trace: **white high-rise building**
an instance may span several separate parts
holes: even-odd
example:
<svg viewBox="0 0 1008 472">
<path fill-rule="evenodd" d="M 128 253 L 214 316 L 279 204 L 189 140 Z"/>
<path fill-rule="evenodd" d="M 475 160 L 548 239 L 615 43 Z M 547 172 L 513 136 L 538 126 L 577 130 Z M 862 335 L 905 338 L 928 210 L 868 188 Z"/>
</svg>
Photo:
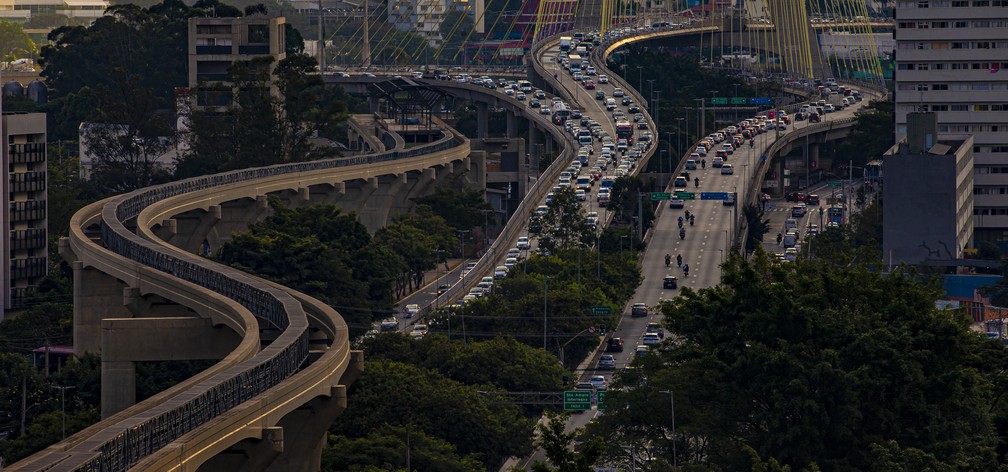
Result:
<svg viewBox="0 0 1008 472">
<path fill-rule="evenodd" d="M 897 141 L 906 137 L 907 114 L 916 111 L 937 113 L 938 134 L 973 135 L 974 243 L 991 242 L 1008 242 L 1008 0 L 899 0 L 895 8 L 896 70 L 895 114 Z"/>
</svg>

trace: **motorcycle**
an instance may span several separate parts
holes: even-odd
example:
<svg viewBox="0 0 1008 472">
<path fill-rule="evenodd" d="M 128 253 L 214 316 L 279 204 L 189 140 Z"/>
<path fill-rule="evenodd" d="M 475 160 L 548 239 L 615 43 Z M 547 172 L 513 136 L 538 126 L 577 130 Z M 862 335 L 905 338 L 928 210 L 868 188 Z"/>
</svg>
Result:
<svg viewBox="0 0 1008 472">
<path fill-rule="evenodd" d="M 701 159 L 701 165 L 702 169 L 705 169 L 705 166 L 706 164 L 704 159 Z"/>
<path fill-rule="evenodd" d="M 689 272 L 689 268 L 688 264 L 683 266 L 684 275 L 688 277 Z"/>
<path fill-rule="evenodd" d="M 683 220 L 681 216 L 678 221 L 678 226 L 679 228 L 683 228 Z"/>
<path fill-rule="evenodd" d="M 677 259 L 676 257 L 677 262 L 677 266 L 681 267 L 682 265 L 682 257 L 681 255 L 677 255 Z"/>
<path fill-rule="evenodd" d="M 698 177 L 694 179 L 695 187 L 698 187 L 699 185 L 699 179 Z"/>
<path fill-rule="evenodd" d="M 691 216 L 689 220 L 690 224 L 690 226 L 692 226 L 694 225 L 695 217 L 693 216 Z"/>
<path fill-rule="evenodd" d="M 679 235 L 681 240 L 683 240 L 685 237 L 686 233 L 684 228 L 681 228 L 680 231 Z"/>
<path fill-rule="evenodd" d="M 670 255 L 667 254 L 665 257 L 665 261 L 666 267 L 669 267 L 670 265 L 671 259 Z"/>
</svg>

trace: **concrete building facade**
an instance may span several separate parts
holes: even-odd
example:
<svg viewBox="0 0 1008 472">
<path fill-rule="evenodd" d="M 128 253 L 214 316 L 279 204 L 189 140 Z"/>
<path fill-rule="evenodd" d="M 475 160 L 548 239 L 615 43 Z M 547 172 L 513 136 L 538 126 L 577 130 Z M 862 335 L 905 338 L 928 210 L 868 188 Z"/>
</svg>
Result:
<svg viewBox="0 0 1008 472">
<path fill-rule="evenodd" d="M 0 240 L 0 252 L 3 256 L 3 287 L 1 291 L 4 310 L 21 307 L 25 298 L 47 274 L 48 262 L 47 207 L 47 176 L 46 115 L 42 113 L 3 113 L 0 117 L 0 154 L 3 164 L 0 179 L 3 210 L 0 214 L 0 221 L 5 233 Z"/>
<path fill-rule="evenodd" d="M 913 113 L 908 116 L 908 131 L 906 137 L 897 142 L 883 157 L 883 172 L 885 176 L 883 216 L 883 254 L 886 263 L 894 265 L 902 263 L 917 264 L 930 260 L 946 260 L 961 259 L 964 249 L 972 247 L 974 229 L 973 196 L 973 149 L 975 144 L 972 135 L 940 135 L 934 113 Z"/>
<path fill-rule="evenodd" d="M 897 142 L 906 135 L 907 115 L 915 111 L 937 113 L 938 133 L 969 134 L 973 136 L 974 207 L 975 243 L 984 241 L 1008 243 L 1008 69 L 1008 0 L 898 0 L 895 8 L 896 70 L 895 114 Z"/>
<path fill-rule="evenodd" d="M 446 17 L 451 11 L 464 11 L 473 19 L 475 33 L 483 33 L 485 29 L 483 18 L 484 0 L 390 0 L 387 5 L 387 21 L 400 31 L 412 31 L 427 37 L 430 44 L 435 47 L 439 46 L 444 38 L 441 37 L 440 28 Z"/>
<path fill-rule="evenodd" d="M 188 54 L 188 83 L 191 91 L 201 91 L 196 94 L 197 106 L 225 106 L 230 104 L 230 88 L 227 84 L 228 78 L 228 69 L 235 63 L 252 61 L 255 57 L 270 56 L 274 58 L 273 69 L 280 60 L 285 59 L 285 17 L 249 17 L 225 18 L 202 17 L 189 19 L 188 30 L 189 49 Z"/>
</svg>

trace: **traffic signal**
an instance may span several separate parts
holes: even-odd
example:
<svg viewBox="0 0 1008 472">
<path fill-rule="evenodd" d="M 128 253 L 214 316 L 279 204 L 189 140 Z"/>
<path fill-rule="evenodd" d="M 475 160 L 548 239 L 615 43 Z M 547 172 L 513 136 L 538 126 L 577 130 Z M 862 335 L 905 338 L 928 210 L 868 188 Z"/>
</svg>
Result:
<svg viewBox="0 0 1008 472">
<path fill-rule="evenodd" d="M 606 327 L 604 324 L 600 324 L 599 327 L 599 332 L 600 336 L 604 336 L 605 335 Z"/>
</svg>

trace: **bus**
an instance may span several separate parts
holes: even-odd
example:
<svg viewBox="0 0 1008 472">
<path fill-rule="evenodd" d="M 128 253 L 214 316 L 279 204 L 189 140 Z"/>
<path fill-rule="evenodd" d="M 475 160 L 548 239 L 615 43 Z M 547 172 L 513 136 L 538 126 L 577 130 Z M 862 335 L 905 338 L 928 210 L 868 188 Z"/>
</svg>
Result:
<svg viewBox="0 0 1008 472">
<path fill-rule="evenodd" d="M 616 125 L 616 129 L 617 139 L 626 139 L 628 145 L 633 145 L 633 126 L 630 122 L 626 121 L 617 121 Z"/>
<path fill-rule="evenodd" d="M 552 116 L 552 120 L 554 124 L 559 125 L 564 125 L 569 118 L 570 118 L 571 112 L 569 108 L 566 104 L 562 102 L 557 102 L 553 107 Z"/>
<path fill-rule="evenodd" d="M 833 206 L 829 208 L 827 213 L 828 219 L 827 221 L 831 223 L 835 223 L 838 225 L 842 225 L 845 223 L 844 216 L 844 208 L 841 206 Z"/>
</svg>

